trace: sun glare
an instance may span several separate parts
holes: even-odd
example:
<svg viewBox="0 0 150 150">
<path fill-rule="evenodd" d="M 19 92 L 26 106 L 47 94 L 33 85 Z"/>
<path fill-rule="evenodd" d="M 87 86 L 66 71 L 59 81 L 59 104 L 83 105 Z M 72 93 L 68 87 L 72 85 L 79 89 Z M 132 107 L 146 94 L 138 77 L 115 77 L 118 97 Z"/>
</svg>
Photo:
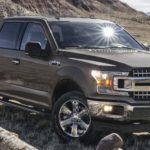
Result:
<svg viewBox="0 0 150 150">
<path fill-rule="evenodd" d="M 114 37 L 115 33 L 114 29 L 111 27 L 104 27 L 102 30 L 104 37 L 109 38 L 110 38 Z"/>
</svg>

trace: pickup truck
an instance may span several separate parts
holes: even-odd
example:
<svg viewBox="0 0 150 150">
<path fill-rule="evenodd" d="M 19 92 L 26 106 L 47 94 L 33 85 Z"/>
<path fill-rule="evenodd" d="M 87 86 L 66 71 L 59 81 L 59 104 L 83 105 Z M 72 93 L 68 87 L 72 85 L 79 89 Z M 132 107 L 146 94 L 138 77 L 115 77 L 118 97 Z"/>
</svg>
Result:
<svg viewBox="0 0 150 150">
<path fill-rule="evenodd" d="M 123 132 L 128 133 L 137 132 L 150 131 L 150 54 L 147 48 L 135 39 L 123 28 L 113 22 L 99 19 L 81 18 L 56 18 L 36 17 L 17 17 L 5 18 L 2 22 L 0 28 L 0 88 L 1 102 L 7 105 L 24 109 L 39 113 L 49 114 L 51 116 L 53 125 L 56 132 L 61 138 L 66 140 L 73 139 L 84 139 L 90 136 L 93 130 L 116 132 Z"/>
</svg>

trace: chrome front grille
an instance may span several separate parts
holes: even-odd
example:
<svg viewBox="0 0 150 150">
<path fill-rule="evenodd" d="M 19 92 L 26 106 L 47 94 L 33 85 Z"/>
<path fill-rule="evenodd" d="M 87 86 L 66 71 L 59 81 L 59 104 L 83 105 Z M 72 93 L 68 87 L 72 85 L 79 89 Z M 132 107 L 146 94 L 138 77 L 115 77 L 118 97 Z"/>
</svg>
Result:
<svg viewBox="0 0 150 150">
<path fill-rule="evenodd" d="M 115 76 L 113 82 L 113 86 L 114 90 L 122 92 L 129 92 L 127 93 L 131 96 L 129 97 L 133 97 L 133 99 L 141 101 L 146 100 L 150 101 L 150 68 L 142 68 L 138 69 L 136 68 L 131 71 L 128 76 Z"/>
<path fill-rule="evenodd" d="M 132 95 L 135 100 L 143 100 L 141 101 L 146 100 L 150 100 L 150 91 L 144 91 L 144 88 L 143 91 L 140 91 L 132 92 Z M 132 73 L 132 77 L 140 77 L 138 78 L 143 77 L 150 77 L 150 68 L 144 68 L 140 69 L 133 69 L 131 75 Z M 145 83 L 144 85 L 150 86 L 150 85 L 148 85 Z"/>
<path fill-rule="evenodd" d="M 150 100 L 150 92 L 133 92 L 133 98 L 136 100 Z"/>
<path fill-rule="evenodd" d="M 133 69 L 132 73 L 132 77 L 150 77 L 150 68 L 145 68 L 141 69 Z"/>
</svg>

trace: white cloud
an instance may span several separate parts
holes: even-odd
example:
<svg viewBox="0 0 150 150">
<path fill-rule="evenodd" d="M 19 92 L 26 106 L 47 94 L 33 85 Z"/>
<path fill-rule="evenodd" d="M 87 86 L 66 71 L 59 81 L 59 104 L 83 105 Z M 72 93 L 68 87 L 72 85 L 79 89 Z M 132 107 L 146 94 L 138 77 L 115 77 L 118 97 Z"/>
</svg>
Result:
<svg viewBox="0 0 150 150">
<path fill-rule="evenodd" d="M 150 12 L 150 0 L 119 0 L 125 2 L 129 5 L 135 9 L 140 10 L 138 11 Z"/>
</svg>

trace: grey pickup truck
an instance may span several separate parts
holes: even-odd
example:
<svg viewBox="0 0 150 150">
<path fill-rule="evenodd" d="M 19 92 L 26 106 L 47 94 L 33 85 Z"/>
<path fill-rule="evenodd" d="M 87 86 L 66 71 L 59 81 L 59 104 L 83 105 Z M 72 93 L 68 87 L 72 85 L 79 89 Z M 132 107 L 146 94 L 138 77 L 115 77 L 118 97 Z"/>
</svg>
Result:
<svg viewBox="0 0 150 150">
<path fill-rule="evenodd" d="M 11 18 L 5 18 L 2 22 L 0 28 L 0 88 L 1 102 L 7 105 L 40 113 L 48 113 L 52 118 L 53 125 L 56 132 L 62 139 L 82 139 L 90 136 L 93 128 L 100 131 L 121 132 L 137 132 L 150 131 L 150 56 L 149 49 L 136 40 L 120 26 L 110 21 L 96 19 L 78 18 L 57 18 L 35 17 L 13 17 Z"/>
</svg>

